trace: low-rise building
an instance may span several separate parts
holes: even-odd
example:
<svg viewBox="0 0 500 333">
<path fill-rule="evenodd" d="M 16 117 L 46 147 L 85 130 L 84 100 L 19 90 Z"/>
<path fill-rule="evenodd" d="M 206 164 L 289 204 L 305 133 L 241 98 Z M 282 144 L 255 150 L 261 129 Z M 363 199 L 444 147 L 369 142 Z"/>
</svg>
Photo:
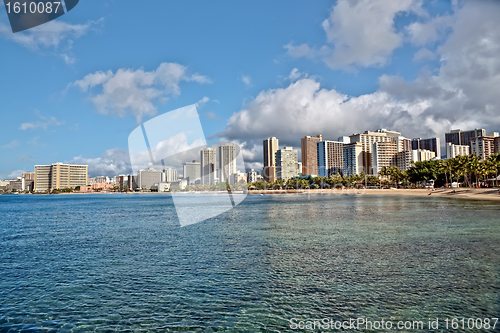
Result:
<svg viewBox="0 0 500 333">
<path fill-rule="evenodd" d="M 450 142 L 449 142 L 447 143 L 446 144 L 446 155 L 447 159 L 450 159 L 455 158 L 458 156 L 466 156 L 470 155 L 470 146 L 468 145 L 457 145 Z"/>
</svg>

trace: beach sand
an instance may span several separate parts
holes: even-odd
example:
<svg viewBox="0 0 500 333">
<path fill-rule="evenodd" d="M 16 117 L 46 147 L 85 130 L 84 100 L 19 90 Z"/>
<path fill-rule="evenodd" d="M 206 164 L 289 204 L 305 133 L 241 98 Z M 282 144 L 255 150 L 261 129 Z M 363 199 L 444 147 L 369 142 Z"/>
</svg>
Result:
<svg viewBox="0 0 500 333">
<path fill-rule="evenodd" d="M 362 195 L 394 195 L 416 196 L 443 197 L 478 200 L 489 200 L 500 201 L 500 194 L 499 189 L 489 189 L 483 188 L 479 189 L 467 188 L 459 188 L 455 189 L 436 189 L 432 191 L 429 189 L 335 189 L 331 190 L 327 189 L 295 190 L 268 190 L 264 191 L 254 190 L 249 191 L 248 194 L 290 194 L 294 193 L 327 194 L 339 194 Z"/>
</svg>

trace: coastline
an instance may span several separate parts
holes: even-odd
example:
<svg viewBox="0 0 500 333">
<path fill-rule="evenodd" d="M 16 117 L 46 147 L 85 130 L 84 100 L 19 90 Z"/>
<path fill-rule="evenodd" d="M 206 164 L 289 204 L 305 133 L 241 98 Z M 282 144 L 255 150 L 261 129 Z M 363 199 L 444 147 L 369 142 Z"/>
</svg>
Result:
<svg viewBox="0 0 500 333">
<path fill-rule="evenodd" d="M 286 194 L 330 194 L 367 195 L 384 195 L 397 196 L 401 195 L 406 196 L 416 196 L 439 197 L 479 200 L 500 201 L 500 190 L 497 188 L 482 188 L 478 189 L 470 188 L 458 188 L 456 189 L 437 189 L 433 191 L 429 189 L 321 189 L 299 190 L 252 190 L 247 193 L 253 195 Z"/>
<path fill-rule="evenodd" d="M 353 189 L 299 189 L 277 190 L 248 190 L 247 195 L 275 195 L 298 194 L 319 194 L 342 195 L 358 195 L 391 196 L 420 196 L 448 198 L 454 198 L 472 200 L 500 201 L 500 189 L 496 188 L 481 188 L 477 189 L 473 188 L 439 189 L 432 191 L 429 189 Z M 102 192 L 84 193 L 80 192 L 51 194 L 21 194 L 19 195 L 40 196 L 46 196 L 103 195 L 107 194 L 118 195 L 136 194 L 143 195 L 150 194 L 157 195 L 169 195 L 173 193 L 188 195 L 191 194 L 226 194 L 226 191 L 191 191 L 187 192 Z M 232 194 L 242 194 L 242 192 L 238 191 Z"/>
</svg>

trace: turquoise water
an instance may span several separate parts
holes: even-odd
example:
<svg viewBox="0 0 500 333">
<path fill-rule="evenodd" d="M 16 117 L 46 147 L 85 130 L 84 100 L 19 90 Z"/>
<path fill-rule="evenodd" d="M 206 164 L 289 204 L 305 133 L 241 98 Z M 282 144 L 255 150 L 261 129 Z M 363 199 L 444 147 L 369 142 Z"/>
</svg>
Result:
<svg viewBox="0 0 500 333">
<path fill-rule="evenodd" d="M 290 319 L 306 320 L 328 318 L 335 320 L 364 317 L 374 320 L 422 320 L 461 317 L 485 318 L 500 317 L 500 205 L 495 202 L 480 202 L 439 198 L 337 195 L 310 195 L 249 196 L 241 205 L 215 218 L 183 228 L 179 227 L 171 197 L 167 195 L 116 195 L 63 196 L 0 196 L 0 332 L 57 330 L 63 332 L 106 331 L 132 331 L 261 332 L 291 332 Z"/>
</svg>

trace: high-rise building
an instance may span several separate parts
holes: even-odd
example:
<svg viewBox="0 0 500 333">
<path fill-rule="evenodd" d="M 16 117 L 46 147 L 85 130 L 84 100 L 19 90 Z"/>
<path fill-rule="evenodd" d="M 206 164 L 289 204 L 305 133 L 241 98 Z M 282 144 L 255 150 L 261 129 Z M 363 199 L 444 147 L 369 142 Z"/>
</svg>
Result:
<svg viewBox="0 0 500 333">
<path fill-rule="evenodd" d="M 317 142 L 322 141 L 322 136 L 321 134 L 314 137 L 309 136 L 305 136 L 305 137 L 301 139 L 301 158 L 302 168 L 301 173 L 304 175 L 318 175 L 317 164 Z"/>
<path fill-rule="evenodd" d="M 264 180 L 268 182 L 272 182 L 276 180 L 276 163 L 275 159 L 276 153 L 279 148 L 279 143 L 277 138 L 272 137 L 263 141 L 263 158 L 264 162 L 263 169 L 263 174 Z"/>
<path fill-rule="evenodd" d="M 466 156 L 470 155 L 470 146 L 466 145 L 456 145 L 450 142 L 449 142 L 447 143 L 446 144 L 446 155 L 447 159 L 456 158 L 454 157 L 461 156 Z"/>
<path fill-rule="evenodd" d="M 177 170 L 172 168 L 168 168 L 164 170 L 163 175 L 163 182 L 165 182 L 170 183 L 178 180 L 178 177 Z"/>
<path fill-rule="evenodd" d="M 484 160 L 488 159 L 490 155 L 495 154 L 495 137 L 481 136 L 480 137 L 472 138 L 470 142 L 471 149 L 471 153 L 474 154 L 481 159 Z"/>
<path fill-rule="evenodd" d="M 495 153 L 500 153 L 500 137 L 495 137 L 494 141 Z"/>
<path fill-rule="evenodd" d="M 164 176 L 162 171 L 151 168 L 150 168 L 142 170 L 138 170 L 137 175 L 137 185 L 139 189 L 144 190 L 149 190 L 154 186 L 164 181 L 163 180 Z"/>
<path fill-rule="evenodd" d="M 200 179 L 201 170 L 200 161 L 198 160 L 194 160 L 191 162 L 187 162 L 183 163 L 183 176 L 185 180 L 187 180 L 189 185 L 192 185 L 196 183 L 196 181 Z"/>
<path fill-rule="evenodd" d="M 398 166 L 398 143 L 394 141 L 390 142 L 373 142 L 372 156 L 373 162 L 372 161 L 373 169 L 373 174 L 379 174 L 383 167 Z"/>
<path fill-rule="evenodd" d="M 466 145 L 470 146 L 471 144 L 471 139 L 478 137 L 485 136 L 486 136 L 486 132 L 485 129 L 479 129 L 464 131 L 463 131 L 459 129 L 457 130 L 452 130 L 448 133 L 445 133 L 445 143 L 451 143 L 455 145 Z"/>
<path fill-rule="evenodd" d="M 299 174 L 297 173 L 298 157 L 298 152 L 291 147 L 285 147 L 285 148 L 277 150 L 275 155 L 276 167 L 276 176 L 278 180 L 287 180 L 294 177 Z"/>
<path fill-rule="evenodd" d="M 374 132 L 366 131 L 361 134 L 355 134 L 350 136 L 350 142 L 360 142 L 362 146 L 362 169 L 368 174 L 376 174 L 379 172 L 373 169 L 373 147 L 374 143 L 379 142 L 397 142 L 396 149 L 399 151 L 407 151 L 411 150 L 411 140 L 402 137 L 401 133 L 384 129 L 380 129 Z"/>
<path fill-rule="evenodd" d="M 56 163 L 51 165 L 39 165 L 35 166 L 35 174 L 34 191 L 38 192 L 49 191 L 56 189 L 83 187 L 87 185 L 88 175 L 88 165 L 71 165 L 60 163 Z"/>
<path fill-rule="evenodd" d="M 340 174 L 343 175 L 344 171 L 344 162 L 343 153 L 344 143 L 342 142 L 325 140 L 323 141 L 317 142 L 317 153 L 318 175 L 321 177 L 328 177 L 332 175 Z"/>
<path fill-rule="evenodd" d="M 114 181 L 108 180 L 106 183 L 111 185 L 112 184 L 116 185 L 119 189 L 133 191 L 135 191 L 138 186 L 137 187 L 137 182 L 138 178 L 132 175 L 120 175 L 115 177 Z"/>
<path fill-rule="evenodd" d="M 26 180 L 27 181 L 34 181 L 35 179 L 35 173 L 33 172 L 25 172 L 22 174 L 22 178 Z"/>
<path fill-rule="evenodd" d="M 345 144 L 343 150 L 343 164 L 344 174 L 350 176 L 355 174 L 360 175 L 363 171 L 363 161 L 362 154 L 363 148 L 361 142 L 355 142 L 353 143 Z"/>
<path fill-rule="evenodd" d="M 435 152 L 435 154 L 437 158 L 441 158 L 441 151 L 440 140 L 439 138 L 435 138 L 423 139 L 419 138 L 417 139 L 413 139 L 412 142 L 412 150 L 427 150 Z"/>
<path fill-rule="evenodd" d="M 236 156 L 236 146 L 233 142 L 218 146 L 219 154 L 219 181 L 228 183 L 232 185 L 234 184 L 234 179 L 233 174 L 237 173 Z"/>
<path fill-rule="evenodd" d="M 215 174 L 216 156 L 216 152 L 211 147 L 200 151 L 200 176 L 202 185 L 215 185 Z"/>
</svg>

